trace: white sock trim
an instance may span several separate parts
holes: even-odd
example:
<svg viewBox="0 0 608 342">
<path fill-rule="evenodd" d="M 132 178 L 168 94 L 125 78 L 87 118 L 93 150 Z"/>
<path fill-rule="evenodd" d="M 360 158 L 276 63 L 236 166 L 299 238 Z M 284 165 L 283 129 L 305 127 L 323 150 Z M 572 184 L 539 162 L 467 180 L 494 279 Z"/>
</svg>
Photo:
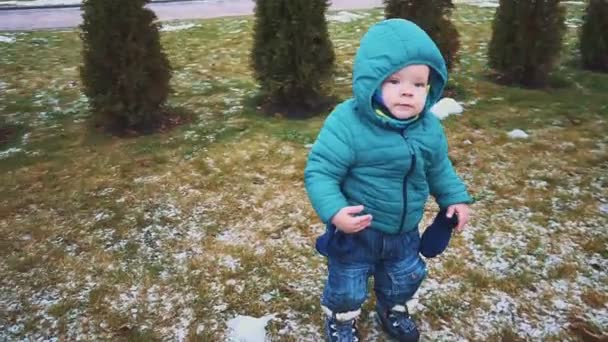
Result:
<svg viewBox="0 0 608 342">
<path fill-rule="evenodd" d="M 391 308 L 391 311 L 404 313 L 407 312 L 407 307 L 404 305 L 396 305 Z"/>
<path fill-rule="evenodd" d="M 337 320 L 343 322 L 352 320 L 356 318 L 360 315 L 361 311 L 361 309 L 356 309 L 358 310 L 340 313 L 336 313 L 335 315 Z M 335 314 L 330 310 L 330 309 L 325 306 L 321 306 L 323 312 L 328 316 L 331 317 Z"/>
</svg>

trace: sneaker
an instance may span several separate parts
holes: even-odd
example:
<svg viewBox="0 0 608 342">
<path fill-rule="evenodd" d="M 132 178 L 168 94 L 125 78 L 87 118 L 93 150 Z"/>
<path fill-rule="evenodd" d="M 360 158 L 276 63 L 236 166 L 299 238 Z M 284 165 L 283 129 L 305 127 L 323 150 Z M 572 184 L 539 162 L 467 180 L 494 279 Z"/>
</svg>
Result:
<svg viewBox="0 0 608 342">
<path fill-rule="evenodd" d="M 409 314 L 406 306 L 397 306 L 390 310 L 382 309 L 377 306 L 376 309 L 378 323 L 382 326 L 383 330 L 392 337 L 402 342 L 418 342 L 420 334 L 416 325 Z"/>
<path fill-rule="evenodd" d="M 359 342 L 359 336 L 358 331 L 356 325 L 356 319 L 349 320 L 345 321 L 339 321 L 334 317 L 326 317 L 325 323 L 326 341 L 331 342 Z"/>
</svg>

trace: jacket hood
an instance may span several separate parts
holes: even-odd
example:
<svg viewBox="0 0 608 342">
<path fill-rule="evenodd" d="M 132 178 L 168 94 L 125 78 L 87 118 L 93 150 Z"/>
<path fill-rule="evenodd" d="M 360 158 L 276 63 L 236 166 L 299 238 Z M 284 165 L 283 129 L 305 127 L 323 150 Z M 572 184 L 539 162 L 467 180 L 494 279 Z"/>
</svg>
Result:
<svg viewBox="0 0 608 342">
<path fill-rule="evenodd" d="M 416 64 L 423 64 L 430 67 L 430 89 L 425 106 L 421 114 L 423 115 L 438 101 L 446 84 L 448 75 L 445 62 L 438 48 L 425 31 L 411 21 L 400 19 L 389 19 L 373 25 L 363 37 L 356 54 L 353 71 L 353 92 L 360 112 L 379 124 L 399 129 L 407 127 L 408 123 L 395 119 L 376 115 L 372 105 L 372 97 L 374 93 L 388 76 L 409 65 Z"/>
</svg>

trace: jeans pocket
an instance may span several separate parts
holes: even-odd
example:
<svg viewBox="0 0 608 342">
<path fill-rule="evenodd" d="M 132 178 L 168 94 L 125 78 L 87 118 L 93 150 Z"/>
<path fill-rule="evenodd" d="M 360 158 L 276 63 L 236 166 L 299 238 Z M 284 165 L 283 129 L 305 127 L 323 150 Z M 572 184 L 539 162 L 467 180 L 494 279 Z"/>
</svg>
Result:
<svg viewBox="0 0 608 342">
<path fill-rule="evenodd" d="M 414 262 L 404 267 L 395 268 L 389 271 L 388 275 L 392 283 L 392 291 L 394 294 L 403 293 L 413 293 L 417 290 L 427 273 L 426 263 L 417 255 L 413 258 Z"/>
<path fill-rule="evenodd" d="M 355 248 L 354 234 L 346 234 L 336 228 L 333 237 L 328 244 L 328 253 L 331 257 L 335 257 L 340 258 L 345 256 L 351 253 Z"/>
</svg>

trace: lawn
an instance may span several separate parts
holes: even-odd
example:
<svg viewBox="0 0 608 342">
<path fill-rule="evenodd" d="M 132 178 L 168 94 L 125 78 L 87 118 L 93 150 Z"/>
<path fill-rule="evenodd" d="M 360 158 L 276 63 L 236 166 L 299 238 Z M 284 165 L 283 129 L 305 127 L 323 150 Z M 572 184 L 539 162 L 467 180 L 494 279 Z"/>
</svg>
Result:
<svg viewBox="0 0 608 342">
<path fill-rule="evenodd" d="M 161 38 L 174 70 L 170 105 L 194 114 L 194 121 L 168 132 L 135 138 L 114 138 L 89 129 L 86 97 L 81 94 L 78 72 L 80 43 L 77 31 L 0 32 L 15 42 L 0 42 L 0 121 L 6 129 L 0 148 L 0 340 L 111 340 L 142 341 L 165 340 L 218 341 L 225 339 L 227 321 L 237 315 L 261 316 L 276 313 L 266 329 L 273 341 L 320 341 L 322 320 L 319 299 L 326 270 L 325 260 L 314 252 L 314 239 L 324 228 L 309 205 L 303 186 L 303 171 L 308 150 L 326 116 L 294 121 L 260 115 L 251 104 L 257 88 L 248 65 L 253 18 L 240 17 L 166 24 Z M 468 230 L 454 239 L 446 254 L 428 261 L 430 275 L 411 304 L 426 341 L 572 341 L 608 338 L 608 304 L 608 76 L 577 69 L 576 37 L 583 6 L 568 4 L 568 33 L 561 63 L 551 89 L 537 90 L 503 87 L 487 80 L 486 55 L 494 9 L 459 5 L 453 16 L 461 35 L 461 62 L 451 75 L 451 94 L 465 105 L 465 114 L 444 119 L 454 163 L 475 197 L 474 216 Z M 360 36 L 383 15 L 379 10 L 353 12 L 360 17 L 349 23 L 329 22 L 338 61 L 332 93 L 342 99 L 349 97 L 352 61 Z M 384 340 L 372 316 L 372 301 L 365 305 L 360 325 L 366 340 Z M 529 133 L 529 139 L 509 139 L 507 133 L 516 128 Z M 438 209 L 430 202 L 421 230 Z"/>
</svg>

